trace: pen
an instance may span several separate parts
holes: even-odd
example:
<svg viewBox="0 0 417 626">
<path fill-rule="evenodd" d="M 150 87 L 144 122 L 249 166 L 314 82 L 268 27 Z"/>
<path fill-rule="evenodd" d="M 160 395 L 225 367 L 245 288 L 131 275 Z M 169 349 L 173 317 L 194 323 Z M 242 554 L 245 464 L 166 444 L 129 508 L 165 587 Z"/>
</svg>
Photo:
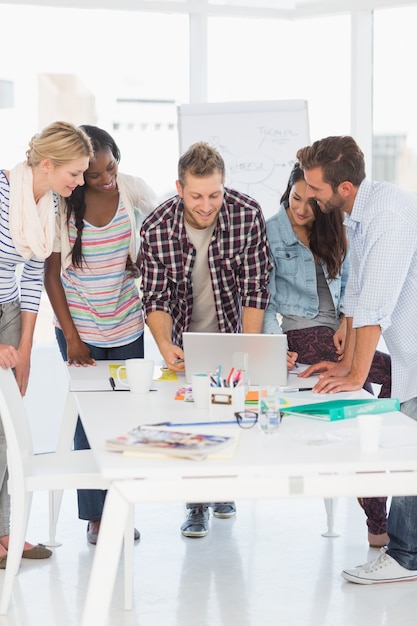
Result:
<svg viewBox="0 0 417 626">
<path fill-rule="evenodd" d="M 116 389 L 116 385 L 115 381 L 113 377 L 109 377 L 109 381 L 112 389 L 114 391 L 129 391 L 129 389 L 128 388 Z M 152 388 L 148 391 L 157 391 L 157 389 Z"/>
<path fill-rule="evenodd" d="M 219 365 L 216 371 L 217 377 L 217 386 L 221 387 L 222 386 L 221 375 L 222 367 L 223 366 Z"/>
<path fill-rule="evenodd" d="M 230 387 L 231 385 L 232 376 L 234 372 L 234 367 L 232 367 L 227 377 L 226 381 L 225 386 Z"/>
<path fill-rule="evenodd" d="M 294 367 L 294 368 L 298 369 L 298 367 L 299 367 L 297 362 L 295 360 Z M 287 351 L 287 354 L 290 355 L 290 353 L 291 352 Z"/>
<path fill-rule="evenodd" d="M 217 382 L 214 377 L 211 373 L 208 373 L 209 379 L 210 377 L 211 386 L 217 386 Z"/>
<path fill-rule="evenodd" d="M 241 380 L 242 376 L 242 371 L 240 370 L 239 369 L 234 377 L 233 384 L 232 386 L 234 387 L 238 386 Z"/>
<path fill-rule="evenodd" d="M 145 425 L 141 425 L 146 428 L 153 427 L 159 427 L 163 426 L 168 427 L 182 427 L 203 426 L 220 425 L 224 425 L 237 424 L 236 420 L 232 420 L 228 421 L 220 421 L 198 422 L 191 422 L 181 423 L 165 422 L 153 424 Z M 253 420 L 246 420 L 242 419 L 244 420 L 239 420 L 239 423 L 253 423 Z"/>
<path fill-rule="evenodd" d="M 177 364 L 185 362 L 183 361 L 185 360 L 180 358 L 175 360 L 171 363 L 173 364 Z"/>
</svg>

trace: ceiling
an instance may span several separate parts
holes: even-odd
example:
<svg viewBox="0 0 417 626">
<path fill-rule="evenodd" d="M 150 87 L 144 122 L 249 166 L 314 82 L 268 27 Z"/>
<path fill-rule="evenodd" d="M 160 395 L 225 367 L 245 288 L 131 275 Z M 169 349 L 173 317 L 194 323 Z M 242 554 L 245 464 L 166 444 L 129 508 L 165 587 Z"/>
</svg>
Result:
<svg viewBox="0 0 417 626">
<path fill-rule="evenodd" d="M 365 11 L 371 9 L 417 5 L 417 0 L 117 0 L 116 4 L 114 0 L 8 0 L 0 0 L 0 4 L 29 5 L 93 9 L 104 9 L 153 12 L 188 13 L 214 15 L 233 15 L 261 17 L 272 17 L 286 19 L 298 19 L 323 15 L 332 15 L 357 11 Z"/>
</svg>

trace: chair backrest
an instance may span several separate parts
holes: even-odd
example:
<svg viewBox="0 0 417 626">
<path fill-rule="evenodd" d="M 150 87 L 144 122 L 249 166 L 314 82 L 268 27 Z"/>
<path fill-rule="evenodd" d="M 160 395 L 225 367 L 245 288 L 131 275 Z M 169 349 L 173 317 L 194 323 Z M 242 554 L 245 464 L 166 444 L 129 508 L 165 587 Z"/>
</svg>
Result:
<svg viewBox="0 0 417 626">
<path fill-rule="evenodd" d="M 0 367 L 0 414 L 6 438 L 7 450 L 8 457 L 15 463 L 19 463 L 22 457 L 33 455 L 33 445 L 31 432 L 23 400 L 12 369 L 4 369 Z"/>
</svg>

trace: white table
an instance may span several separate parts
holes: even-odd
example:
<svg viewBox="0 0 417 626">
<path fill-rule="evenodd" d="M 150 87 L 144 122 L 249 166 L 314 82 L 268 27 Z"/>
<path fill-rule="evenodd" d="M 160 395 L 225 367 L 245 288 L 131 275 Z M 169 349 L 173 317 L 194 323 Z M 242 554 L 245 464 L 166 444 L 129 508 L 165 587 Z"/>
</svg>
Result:
<svg viewBox="0 0 417 626">
<path fill-rule="evenodd" d="M 128 392 L 82 392 L 74 394 L 89 442 L 103 475 L 112 481 L 106 500 L 83 617 L 82 626 L 105 625 L 112 594 L 125 526 L 129 522 L 130 503 L 158 501 L 227 501 L 243 499 L 266 499 L 284 497 L 312 497 L 408 495 L 417 494 L 417 451 L 415 446 L 384 447 L 372 455 L 360 452 L 355 419 L 329 423 L 300 417 L 285 417 L 276 435 L 264 435 L 257 427 L 245 430 L 234 427 L 239 436 L 239 443 L 233 457 L 199 462 L 175 458 L 127 458 L 120 454 L 105 451 L 105 439 L 122 433 L 138 425 L 169 421 L 207 421 L 208 411 L 194 408 L 193 404 L 174 400 L 175 391 L 185 382 L 183 378 L 176 382 L 157 382 L 157 391 L 140 397 Z M 417 423 L 399 412 L 384 414 L 383 427 L 383 440 L 389 440 L 396 433 L 417 444 Z M 322 401 L 324 397 L 307 392 L 291 395 L 302 402 Z M 344 393 L 330 398 L 357 398 L 359 393 Z"/>
</svg>

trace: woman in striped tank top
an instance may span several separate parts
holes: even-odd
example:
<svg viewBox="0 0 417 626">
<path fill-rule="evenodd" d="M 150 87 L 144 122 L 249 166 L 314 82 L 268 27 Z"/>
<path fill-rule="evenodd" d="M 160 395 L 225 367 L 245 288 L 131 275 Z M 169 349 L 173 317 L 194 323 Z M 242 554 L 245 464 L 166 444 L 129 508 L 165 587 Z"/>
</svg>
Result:
<svg viewBox="0 0 417 626">
<path fill-rule="evenodd" d="M 138 230 L 142 217 L 156 207 L 156 194 L 142 179 L 119 173 L 120 151 L 114 140 L 106 131 L 94 126 L 83 125 L 82 128 L 90 138 L 94 148 L 94 157 L 84 175 L 85 183 L 71 198 L 61 198 L 57 219 L 56 235 L 52 253 L 45 263 L 45 286 L 55 314 L 54 324 L 58 344 L 62 355 L 69 365 L 84 366 L 94 365 L 95 360 L 113 360 L 144 357 L 143 331 L 144 323 L 140 297 L 135 280 L 139 275 L 137 263 L 137 249 Z M 96 544 L 106 491 L 78 490 L 79 518 L 88 521 L 87 536 L 90 543 Z M 78 419 L 74 442 L 76 449 L 85 449 L 89 446 L 82 424 Z M 139 532 L 135 529 L 135 538 L 139 540 Z"/>
</svg>

